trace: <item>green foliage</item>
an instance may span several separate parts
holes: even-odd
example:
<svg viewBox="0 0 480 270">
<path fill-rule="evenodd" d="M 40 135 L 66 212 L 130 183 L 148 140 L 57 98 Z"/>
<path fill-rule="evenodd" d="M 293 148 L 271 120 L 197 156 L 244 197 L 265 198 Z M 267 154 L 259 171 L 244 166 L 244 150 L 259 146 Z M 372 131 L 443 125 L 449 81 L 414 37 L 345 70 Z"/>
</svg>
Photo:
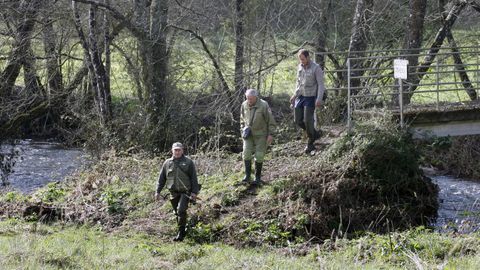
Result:
<svg viewBox="0 0 480 270">
<path fill-rule="evenodd" d="M 449 136 L 445 137 L 435 137 L 430 145 L 429 145 L 432 149 L 441 150 L 449 149 L 451 147 L 452 143 L 452 138 Z"/>
<path fill-rule="evenodd" d="M 0 196 L 0 201 L 4 201 L 10 203 L 20 202 L 24 202 L 27 201 L 27 197 L 23 194 L 16 191 L 10 191 Z"/>
<path fill-rule="evenodd" d="M 288 240 L 292 237 L 292 233 L 290 231 L 286 231 L 282 229 L 280 224 L 276 221 L 272 221 L 267 227 L 267 236 L 266 234 L 265 240 L 273 244 L 282 245 L 286 245 Z"/>
<path fill-rule="evenodd" d="M 238 194 L 232 193 L 225 193 L 221 198 L 221 204 L 224 206 L 232 206 L 237 205 L 239 201 Z"/>
<path fill-rule="evenodd" d="M 50 203 L 57 202 L 61 202 L 64 200 L 67 193 L 64 187 L 61 183 L 55 182 L 50 182 L 52 183 L 48 183 L 46 187 L 40 189 L 36 192 L 35 193 L 33 197 L 38 198 L 41 202 Z"/>
<path fill-rule="evenodd" d="M 223 225 L 217 223 L 215 224 L 205 224 L 201 222 L 199 222 L 192 227 L 191 228 L 188 233 L 188 239 L 192 240 L 196 243 L 211 243 L 216 241 L 219 239 L 221 232 L 223 228 Z"/>
<path fill-rule="evenodd" d="M 110 188 L 109 188 L 102 193 L 101 193 L 100 197 L 101 201 L 102 201 L 107 204 L 108 209 L 107 207 L 109 213 L 114 214 L 124 213 L 125 210 L 124 203 L 125 198 L 131 193 L 128 189 L 124 189 L 114 190 Z"/>
<path fill-rule="evenodd" d="M 268 187 L 271 188 L 274 194 L 278 194 L 282 192 L 283 192 L 289 188 L 290 183 L 289 179 L 283 178 L 281 179 L 279 179 L 273 183 L 272 182 L 272 186 Z"/>
<path fill-rule="evenodd" d="M 273 219 L 265 220 L 245 219 L 240 222 L 241 234 L 246 242 L 255 240 L 257 241 L 269 243 L 273 245 L 282 246 L 286 246 L 289 240 L 294 239 L 291 231 L 283 229 L 281 223 L 277 220 Z"/>
</svg>

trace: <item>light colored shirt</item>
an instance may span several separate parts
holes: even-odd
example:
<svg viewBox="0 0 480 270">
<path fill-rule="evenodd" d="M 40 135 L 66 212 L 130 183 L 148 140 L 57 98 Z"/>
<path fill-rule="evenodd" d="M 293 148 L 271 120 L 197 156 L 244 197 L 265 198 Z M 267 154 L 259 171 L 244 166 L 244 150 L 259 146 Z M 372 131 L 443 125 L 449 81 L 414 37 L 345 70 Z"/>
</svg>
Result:
<svg viewBox="0 0 480 270">
<path fill-rule="evenodd" d="M 322 100 L 325 91 L 324 80 L 324 74 L 322 69 L 319 65 L 312 61 L 309 61 L 305 67 L 301 64 L 298 65 L 297 74 L 297 79 L 295 93 L 295 97 L 301 96 L 310 97 L 315 96 L 317 101 Z"/>
</svg>

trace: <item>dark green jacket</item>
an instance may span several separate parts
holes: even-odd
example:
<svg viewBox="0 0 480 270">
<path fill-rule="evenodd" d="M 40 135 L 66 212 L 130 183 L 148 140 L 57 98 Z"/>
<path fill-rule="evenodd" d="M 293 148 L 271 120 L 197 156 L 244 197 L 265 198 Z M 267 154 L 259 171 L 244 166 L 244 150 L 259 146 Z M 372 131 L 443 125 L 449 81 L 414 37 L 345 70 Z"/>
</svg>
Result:
<svg viewBox="0 0 480 270">
<path fill-rule="evenodd" d="M 193 193 L 198 194 L 200 188 L 198 182 L 197 175 L 194 163 L 191 159 L 183 155 L 183 156 L 178 159 L 170 158 L 165 161 L 162 167 L 158 181 L 157 190 L 159 194 L 166 184 L 168 189 L 172 192 L 185 193 Z"/>
<path fill-rule="evenodd" d="M 259 98 L 257 98 L 256 104 L 250 107 L 246 101 L 243 102 L 241 106 L 240 118 L 241 130 L 246 126 L 248 126 L 252 118 L 253 117 L 253 122 L 252 122 L 251 126 L 253 136 L 268 135 L 273 135 L 274 130 L 276 123 L 274 119 L 270 108 L 267 102 Z M 255 116 L 252 115 L 255 110 Z"/>
</svg>

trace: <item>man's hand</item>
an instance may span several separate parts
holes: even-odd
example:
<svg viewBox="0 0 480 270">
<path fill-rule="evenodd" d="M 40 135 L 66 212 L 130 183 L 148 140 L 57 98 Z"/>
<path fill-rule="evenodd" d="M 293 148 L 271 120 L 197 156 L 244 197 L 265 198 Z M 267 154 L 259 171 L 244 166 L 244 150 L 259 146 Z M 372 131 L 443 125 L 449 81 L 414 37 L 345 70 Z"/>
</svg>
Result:
<svg viewBox="0 0 480 270">
<path fill-rule="evenodd" d="M 155 200 L 158 201 L 160 200 L 160 194 L 159 193 L 155 193 Z"/>
<path fill-rule="evenodd" d="M 191 193 L 190 195 L 190 199 L 193 201 L 195 201 L 197 199 L 197 195 L 195 193 Z"/>
<path fill-rule="evenodd" d="M 273 136 L 272 135 L 268 135 L 267 138 L 267 145 L 270 145 L 271 144 L 273 140 Z"/>
<path fill-rule="evenodd" d="M 293 94 L 290 98 L 290 104 L 293 106 L 295 102 L 296 96 L 294 95 Z"/>
<path fill-rule="evenodd" d="M 323 101 L 321 100 L 316 100 L 315 105 L 317 107 L 321 107 L 323 103 Z"/>
</svg>

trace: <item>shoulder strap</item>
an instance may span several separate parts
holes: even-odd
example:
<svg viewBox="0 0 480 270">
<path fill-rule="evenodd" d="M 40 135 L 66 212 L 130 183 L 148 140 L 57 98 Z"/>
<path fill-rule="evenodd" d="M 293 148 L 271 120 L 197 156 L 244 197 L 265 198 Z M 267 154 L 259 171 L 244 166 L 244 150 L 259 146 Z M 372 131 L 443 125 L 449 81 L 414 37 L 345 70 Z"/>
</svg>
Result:
<svg viewBox="0 0 480 270">
<path fill-rule="evenodd" d="M 250 128 L 252 124 L 255 117 L 255 113 L 257 108 L 256 105 L 253 110 L 252 117 L 251 115 L 250 121 L 248 126 L 250 126 Z"/>
</svg>

